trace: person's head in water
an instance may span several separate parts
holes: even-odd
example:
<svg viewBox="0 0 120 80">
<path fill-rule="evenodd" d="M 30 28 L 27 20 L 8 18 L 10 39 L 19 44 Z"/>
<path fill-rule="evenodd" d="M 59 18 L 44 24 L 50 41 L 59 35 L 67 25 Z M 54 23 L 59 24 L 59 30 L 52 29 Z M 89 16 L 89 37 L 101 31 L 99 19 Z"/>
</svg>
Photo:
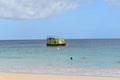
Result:
<svg viewBox="0 0 120 80">
<path fill-rule="evenodd" d="M 71 58 L 70 56 L 70 60 L 73 60 L 72 56 Z"/>
</svg>

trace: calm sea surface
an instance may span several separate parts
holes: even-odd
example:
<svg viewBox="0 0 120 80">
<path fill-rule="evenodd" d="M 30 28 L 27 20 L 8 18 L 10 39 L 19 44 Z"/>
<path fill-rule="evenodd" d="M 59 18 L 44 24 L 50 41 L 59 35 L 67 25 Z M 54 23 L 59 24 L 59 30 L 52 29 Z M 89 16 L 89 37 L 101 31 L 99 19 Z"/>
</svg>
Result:
<svg viewBox="0 0 120 80">
<path fill-rule="evenodd" d="M 66 46 L 62 47 L 50 47 L 46 46 L 46 41 L 44 40 L 10 40 L 0 41 L 0 72 L 6 72 L 25 73 L 44 74 L 52 74 L 71 75 L 79 75 L 98 76 L 109 76 L 120 77 L 120 39 L 73 39 L 69 40 L 66 40 L 67 44 Z M 74 58 L 71 61 L 70 57 Z"/>
</svg>

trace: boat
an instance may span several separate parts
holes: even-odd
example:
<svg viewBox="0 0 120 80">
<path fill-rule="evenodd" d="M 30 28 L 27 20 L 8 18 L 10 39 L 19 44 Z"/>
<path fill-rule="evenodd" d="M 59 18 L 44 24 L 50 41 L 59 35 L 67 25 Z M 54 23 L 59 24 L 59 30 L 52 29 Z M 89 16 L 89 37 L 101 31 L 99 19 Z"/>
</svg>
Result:
<svg viewBox="0 0 120 80">
<path fill-rule="evenodd" d="M 65 38 L 60 38 L 51 37 L 47 38 L 47 40 L 46 45 L 49 46 L 65 46 L 66 44 L 65 40 L 63 39 Z"/>
</svg>

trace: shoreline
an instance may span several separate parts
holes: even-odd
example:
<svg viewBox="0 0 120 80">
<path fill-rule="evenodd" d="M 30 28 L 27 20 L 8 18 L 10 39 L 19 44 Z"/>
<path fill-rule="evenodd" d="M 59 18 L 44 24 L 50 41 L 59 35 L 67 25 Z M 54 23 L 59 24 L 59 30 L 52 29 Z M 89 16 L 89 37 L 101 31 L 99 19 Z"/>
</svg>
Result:
<svg viewBox="0 0 120 80">
<path fill-rule="evenodd" d="M 120 80 L 120 78 L 114 77 L 105 77 L 91 76 L 78 76 L 64 75 L 57 75 L 43 74 L 30 74 L 16 73 L 0 73 L 0 80 Z"/>
<path fill-rule="evenodd" d="M 0 73 L 11 73 L 15 74 L 13 73 L 18 74 L 41 74 L 45 75 L 43 74 L 48 75 L 46 74 L 51 75 L 59 75 L 74 76 L 90 76 L 105 77 L 116 77 L 120 78 L 120 68 L 115 68 L 117 69 L 113 68 L 69 68 L 65 67 L 67 68 L 53 67 L 44 67 L 36 68 L 38 67 L 34 68 L 24 67 L 23 68 L 21 67 L 17 68 L 19 67 L 9 67 L 8 69 L 6 68 L 1 68 Z"/>
</svg>

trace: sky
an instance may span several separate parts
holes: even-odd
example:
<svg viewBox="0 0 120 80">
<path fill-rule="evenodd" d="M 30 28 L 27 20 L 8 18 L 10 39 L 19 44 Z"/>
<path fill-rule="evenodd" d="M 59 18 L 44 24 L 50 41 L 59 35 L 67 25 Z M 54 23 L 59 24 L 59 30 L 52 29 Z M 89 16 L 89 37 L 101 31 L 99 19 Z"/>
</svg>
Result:
<svg viewBox="0 0 120 80">
<path fill-rule="evenodd" d="M 120 38 L 120 0 L 0 0 L 0 40 L 12 40 L 23 39 L 46 39 L 47 36 L 51 36 L 60 37 L 67 39 L 83 39 L 110 38 Z"/>
</svg>

